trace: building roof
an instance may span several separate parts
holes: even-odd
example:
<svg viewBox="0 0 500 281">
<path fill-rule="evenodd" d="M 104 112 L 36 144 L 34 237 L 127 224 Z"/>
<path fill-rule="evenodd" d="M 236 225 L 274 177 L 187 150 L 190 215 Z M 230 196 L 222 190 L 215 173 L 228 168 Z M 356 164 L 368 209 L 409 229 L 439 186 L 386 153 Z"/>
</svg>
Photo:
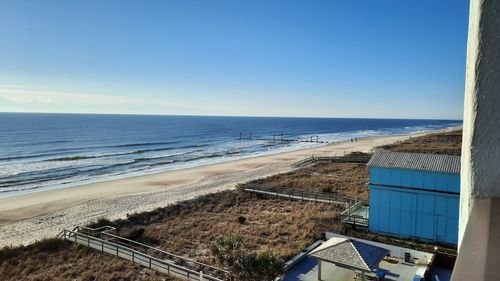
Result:
<svg viewBox="0 0 500 281">
<path fill-rule="evenodd" d="M 460 156 L 456 155 L 435 154 L 413 153 L 395 152 L 383 150 L 377 150 L 368 163 L 368 166 L 388 168 L 401 168 L 405 169 L 429 171 L 435 172 L 456 173 L 460 173 Z"/>
<path fill-rule="evenodd" d="M 380 262 L 389 252 L 389 250 L 347 238 L 333 237 L 314 250 L 309 255 L 312 257 L 329 262 L 341 267 L 369 272 L 377 270 Z"/>
</svg>

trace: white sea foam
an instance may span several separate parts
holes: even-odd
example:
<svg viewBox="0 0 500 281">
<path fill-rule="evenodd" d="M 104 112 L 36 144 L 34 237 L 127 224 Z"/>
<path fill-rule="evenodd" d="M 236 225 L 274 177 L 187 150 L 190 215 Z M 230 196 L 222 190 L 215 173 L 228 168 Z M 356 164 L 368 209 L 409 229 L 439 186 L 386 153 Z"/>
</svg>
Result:
<svg viewBox="0 0 500 281">
<path fill-rule="evenodd" d="M 293 141 L 281 142 L 278 137 L 274 142 L 272 136 L 262 137 L 251 140 L 223 140 L 215 141 L 209 145 L 188 145 L 183 147 L 171 149 L 153 148 L 140 153 L 133 145 L 130 150 L 81 154 L 74 156 L 66 156 L 57 158 L 39 160 L 30 162 L 24 161 L 12 161 L 0 162 L 0 197 L 6 197 L 14 191 L 43 190 L 84 184 L 99 181 L 180 169 L 212 164 L 252 157 L 321 146 L 330 143 L 344 141 L 355 138 L 388 135 L 399 135 L 424 132 L 434 130 L 444 126 L 430 125 L 424 126 L 407 126 L 403 127 L 372 130 L 359 130 L 333 133 L 313 134 L 306 134 L 293 137 Z M 36 174 L 31 178 L 27 175 L 24 183 L 23 176 L 27 174 Z M 36 181 L 42 175 L 47 175 L 44 180 Z M 19 184 L 5 184 L 9 181 L 19 182 Z M 311 138 L 320 142 L 310 142 Z M 69 176 L 65 172 L 72 172 Z M 54 177 L 50 178 L 52 172 Z"/>
</svg>

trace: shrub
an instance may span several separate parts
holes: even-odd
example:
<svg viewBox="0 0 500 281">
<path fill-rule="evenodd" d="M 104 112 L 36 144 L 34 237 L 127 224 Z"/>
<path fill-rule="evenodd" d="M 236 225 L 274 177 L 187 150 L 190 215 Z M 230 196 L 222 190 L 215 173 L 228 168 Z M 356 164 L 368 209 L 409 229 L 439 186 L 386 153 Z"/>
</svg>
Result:
<svg viewBox="0 0 500 281">
<path fill-rule="evenodd" d="M 264 252 L 257 254 L 253 253 L 248 255 L 240 256 L 235 266 L 234 270 L 240 280 L 253 280 L 270 281 L 281 275 L 283 272 L 283 262 L 278 258 L 276 254 L 269 252 Z"/>
<path fill-rule="evenodd" d="M 87 227 L 92 228 L 98 228 L 104 226 L 115 226 L 115 224 L 111 221 L 108 219 L 104 218 L 100 218 L 95 222 L 91 223 L 87 225 Z"/>
<path fill-rule="evenodd" d="M 246 221 L 246 217 L 242 216 L 239 216 L 238 219 L 238 223 L 240 224 L 244 224 Z"/>
<path fill-rule="evenodd" d="M 125 238 L 135 241 L 139 240 L 143 235 L 145 231 L 145 229 L 143 228 L 133 229 L 130 233 L 127 234 Z"/>
<path fill-rule="evenodd" d="M 237 259 L 240 255 L 240 249 L 242 245 L 244 239 L 243 235 L 239 234 L 232 234 L 225 236 L 220 236 L 216 239 L 216 243 L 212 246 L 211 250 L 212 254 L 216 257 L 219 262 L 223 263 L 226 267 L 231 268 L 235 265 Z"/>
<path fill-rule="evenodd" d="M 332 192 L 332 187 L 328 185 L 325 185 L 321 187 L 321 191 L 324 192 Z"/>
<path fill-rule="evenodd" d="M 70 243 L 67 241 L 61 239 L 55 238 L 50 238 L 48 239 L 44 239 L 38 242 L 36 245 L 40 252 L 53 253 L 67 247 Z"/>
</svg>

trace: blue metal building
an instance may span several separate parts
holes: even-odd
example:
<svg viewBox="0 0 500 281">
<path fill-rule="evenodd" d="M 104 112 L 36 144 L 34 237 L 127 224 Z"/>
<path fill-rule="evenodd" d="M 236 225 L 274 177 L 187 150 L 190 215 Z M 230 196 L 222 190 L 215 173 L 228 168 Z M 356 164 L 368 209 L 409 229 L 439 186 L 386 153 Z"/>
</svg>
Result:
<svg viewBox="0 0 500 281">
<path fill-rule="evenodd" d="M 378 150 L 368 163 L 370 171 L 370 187 L 369 230 L 380 233 L 395 236 L 455 245 L 457 244 L 459 208 L 460 176 L 460 156 L 413 153 L 403 153 Z"/>
</svg>

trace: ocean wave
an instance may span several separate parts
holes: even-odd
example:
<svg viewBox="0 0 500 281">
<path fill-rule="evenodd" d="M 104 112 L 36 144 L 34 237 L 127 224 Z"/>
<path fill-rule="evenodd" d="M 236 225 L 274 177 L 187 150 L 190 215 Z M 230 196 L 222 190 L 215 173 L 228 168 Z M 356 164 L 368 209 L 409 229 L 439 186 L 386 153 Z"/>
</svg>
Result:
<svg viewBox="0 0 500 281">
<path fill-rule="evenodd" d="M 154 152 L 167 151 L 176 149 L 197 148 L 201 148 L 207 145 L 186 145 L 188 146 L 183 146 L 179 148 L 171 147 L 158 148 L 150 149 L 141 149 L 133 151 L 127 152 L 121 152 L 104 154 L 86 155 L 65 156 L 65 157 L 47 159 L 42 161 L 48 162 L 57 161 L 73 161 L 90 159 L 103 158 L 131 155 L 138 154 L 143 154 L 149 152 Z M 164 156 L 145 158 L 143 159 L 151 159 L 167 157 L 184 155 L 196 152 L 202 150 L 198 149 L 193 151 L 183 152 L 177 153 Z M 142 158 L 138 158 L 138 160 L 143 160 Z"/>
<path fill-rule="evenodd" d="M 0 161 L 4 161 L 17 160 L 29 159 L 45 157 L 64 154 L 59 152 L 60 153 L 46 153 L 34 154 L 24 155 L 14 156 L 0 157 Z"/>
<path fill-rule="evenodd" d="M 11 180 L 0 180 L 0 189 L 4 189 L 13 186 L 23 186 L 35 183 L 40 183 L 50 181 L 72 178 L 80 173 L 79 171 L 74 171 L 69 173 L 59 174 L 45 174 L 33 175 L 29 177 L 24 177 L 18 178 Z"/>
<path fill-rule="evenodd" d="M 179 141 L 170 141 L 168 142 L 148 142 L 138 143 L 122 144 L 107 146 L 94 146 L 89 148 L 121 148 L 130 147 L 147 146 L 166 145 L 168 145 L 180 143 Z"/>
<path fill-rule="evenodd" d="M 180 147 L 181 148 L 199 148 L 209 146 L 206 144 L 194 144 L 192 145 L 188 145 Z"/>
<path fill-rule="evenodd" d="M 353 138 L 358 138 L 383 135 L 394 135 L 430 131 L 455 125 L 433 125 L 408 126 L 381 128 L 335 132 L 329 133 L 291 133 L 285 134 L 288 141 L 272 141 L 272 132 L 268 135 L 263 135 L 257 140 L 236 140 L 228 135 L 227 138 L 187 140 L 183 142 L 179 141 L 155 141 L 143 142 L 135 140 L 130 143 L 121 144 L 95 145 L 96 143 L 78 148 L 69 148 L 65 145 L 51 151 L 42 151 L 42 147 L 35 147 L 36 151 L 30 150 L 31 155 L 11 156 L 4 154 L 0 160 L 12 159 L 40 158 L 33 160 L 0 163 L 0 192 L 17 190 L 34 189 L 39 187 L 63 184 L 71 184 L 112 178 L 116 176 L 120 177 L 196 166 L 255 156 L 264 155 L 320 146 L 327 143 L 343 141 Z M 318 136 L 323 143 L 305 142 L 312 137 Z M 14 154 L 14 149 L 6 153 Z"/>
<path fill-rule="evenodd" d="M 24 160 L 29 159 L 41 158 L 69 154 L 67 152 L 87 150 L 109 148 L 119 148 L 148 146 L 169 145 L 180 143 L 177 141 L 171 141 L 169 142 L 151 142 L 127 144 L 104 146 L 93 146 L 65 148 L 61 148 L 49 151 L 43 151 L 26 155 L 8 156 L 0 157 L 0 161 Z M 69 161 L 87 159 L 104 157 L 119 156 L 124 155 L 167 150 L 190 148 L 202 147 L 206 145 L 200 144 L 202 145 L 189 145 L 177 147 L 173 146 L 169 147 L 153 148 L 138 149 L 131 152 L 122 152 L 110 154 L 99 155 L 82 155 L 66 156 L 43 160 L 46 161 Z"/>
<path fill-rule="evenodd" d="M 145 152 L 144 150 L 138 150 L 131 152 L 127 152 L 113 153 L 107 154 L 87 155 L 80 155 L 55 158 L 43 160 L 44 162 L 63 161 L 75 161 L 80 160 L 93 159 L 109 157 L 120 156 L 137 154 L 141 154 Z"/>
<path fill-rule="evenodd" d="M 68 140 L 52 140 L 50 141 L 30 141 L 18 142 L 14 144 L 12 144 L 12 147 L 23 147 L 27 145 L 33 146 L 40 145 L 44 145 L 51 144 L 49 145 L 55 144 L 68 143 L 72 142 Z"/>
</svg>

